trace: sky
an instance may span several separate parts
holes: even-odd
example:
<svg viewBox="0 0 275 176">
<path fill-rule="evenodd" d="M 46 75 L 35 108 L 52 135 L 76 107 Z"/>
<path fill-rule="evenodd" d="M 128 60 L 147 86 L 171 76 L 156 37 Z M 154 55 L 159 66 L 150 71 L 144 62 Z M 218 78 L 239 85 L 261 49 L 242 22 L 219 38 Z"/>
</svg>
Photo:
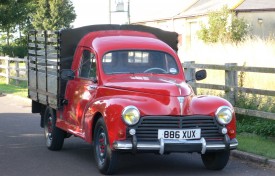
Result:
<svg viewBox="0 0 275 176">
<path fill-rule="evenodd" d="M 120 24 L 126 23 L 128 20 L 127 16 L 127 12 L 112 12 L 115 11 L 115 2 L 122 1 L 122 0 L 71 0 L 75 8 L 76 13 L 77 17 L 73 25 L 75 27 L 79 27 L 87 25 L 98 24 L 110 24 L 110 15 L 111 13 L 111 23 Z M 186 1 L 182 0 L 129 0 L 130 4 L 130 22 L 145 21 L 143 20 L 162 18 L 171 16 L 178 14 Z M 125 3 L 125 10 L 127 11 L 127 6 L 128 0 L 124 0 Z M 109 7 L 109 1 L 111 2 L 111 12 L 110 14 Z"/>
</svg>

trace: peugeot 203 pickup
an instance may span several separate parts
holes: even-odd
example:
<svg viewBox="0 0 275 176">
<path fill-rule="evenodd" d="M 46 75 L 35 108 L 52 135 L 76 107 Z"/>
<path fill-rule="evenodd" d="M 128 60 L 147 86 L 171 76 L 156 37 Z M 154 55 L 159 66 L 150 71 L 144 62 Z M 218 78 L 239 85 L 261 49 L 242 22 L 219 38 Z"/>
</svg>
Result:
<svg viewBox="0 0 275 176">
<path fill-rule="evenodd" d="M 199 153 L 206 168 L 214 170 L 220 170 L 224 168 L 229 160 L 230 150 L 236 149 L 238 142 L 236 138 L 236 119 L 233 107 L 227 100 L 214 96 L 196 96 L 186 77 L 177 53 L 178 33 L 165 31 L 155 28 L 137 25 L 95 25 L 72 29 L 66 29 L 58 31 L 30 31 L 28 38 L 28 80 L 29 85 L 28 94 L 32 101 L 32 113 L 41 113 L 41 121 L 40 126 L 44 128 L 46 145 L 49 150 L 62 150 L 64 139 L 73 136 L 81 138 L 92 145 L 96 164 L 100 172 L 104 174 L 113 174 L 118 167 L 119 156 L 123 152 L 138 154 L 144 152 L 163 154 L 187 152 L 194 152 Z M 206 70 L 201 70 L 196 73 L 195 79 L 200 80 L 206 77 Z"/>
</svg>

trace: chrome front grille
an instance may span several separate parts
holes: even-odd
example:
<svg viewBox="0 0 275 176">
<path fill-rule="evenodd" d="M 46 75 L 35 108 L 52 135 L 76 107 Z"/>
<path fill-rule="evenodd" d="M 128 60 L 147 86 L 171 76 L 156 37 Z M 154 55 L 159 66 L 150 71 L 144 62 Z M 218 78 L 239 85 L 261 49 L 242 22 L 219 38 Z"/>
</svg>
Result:
<svg viewBox="0 0 275 176">
<path fill-rule="evenodd" d="M 201 130 L 201 137 L 203 137 L 208 141 L 215 140 L 223 140 L 224 136 L 219 131 L 221 127 L 212 116 L 183 116 L 179 117 L 173 116 L 146 116 L 141 118 L 139 123 L 138 124 L 134 126 L 129 128 L 137 130 L 136 131 L 136 136 L 138 141 L 153 141 L 158 140 L 158 129 L 185 129 L 200 128 Z M 130 139 L 132 135 L 128 134 L 127 133 L 127 138 Z"/>
</svg>

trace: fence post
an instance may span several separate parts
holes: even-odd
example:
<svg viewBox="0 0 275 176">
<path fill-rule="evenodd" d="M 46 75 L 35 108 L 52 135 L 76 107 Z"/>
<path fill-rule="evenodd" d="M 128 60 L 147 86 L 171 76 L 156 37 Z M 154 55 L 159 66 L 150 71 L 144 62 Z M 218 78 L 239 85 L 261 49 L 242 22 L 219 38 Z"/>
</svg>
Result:
<svg viewBox="0 0 275 176">
<path fill-rule="evenodd" d="M 226 99 L 234 106 L 235 106 L 237 97 L 237 92 L 235 88 L 236 87 L 238 87 L 238 75 L 236 70 L 234 68 L 238 65 L 235 63 L 226 63 L 225 66 L 226 67 L 225 74 L 225 84 L 226 88 L 225 93 Z"/>
<path fill-rule="evenodd" d="M 20 76 L 19 63 L 19 61 L 15 61 L 15 64 L 16 76 L 18 79 Z M 17 78 L 16 80 L 16 84 L 18 87 L 19 83 L 19 81 Z"/>
<path fill-rule="evenodd" d="M 28 73 L 29 75 L 28 70 L 28 65 L 29 65 L 28 61 L 28 57 L 24 57 L 25 69 L 25 71 L 26 69 L 25 74 L 27 78 L 27 86 L 29 82 L 28 79 L 29 76 Z"/>
<path fill-rule="evenodd" d="M 197 89 L 194 85 L 195 82 L 196 84 L 195 73 L 196 73 L 196 69 L 191 67 L 193 66 L 191 65 L 195 64 L 195 61 L 187 61 L 185 62 L 184 62 L 186 66 L 184 69 L 186 81 L 188 81 L 192 87 L 195 94 L 197 94 Z"/>
<path fill-rule="evenodd" d="M 10 61 L 9 57 L 6 57 L 5 61 L 6 69 L 6 84 L 9 84 L 10 82 L 9 78 L 10 74 Z"/>
</svg>

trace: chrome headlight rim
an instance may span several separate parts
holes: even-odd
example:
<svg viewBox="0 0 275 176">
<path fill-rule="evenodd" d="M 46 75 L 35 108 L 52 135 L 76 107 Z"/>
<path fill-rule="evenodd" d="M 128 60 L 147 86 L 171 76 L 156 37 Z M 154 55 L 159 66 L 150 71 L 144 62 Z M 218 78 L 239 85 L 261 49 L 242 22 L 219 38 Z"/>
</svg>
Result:
<svg viewBox="0 0 275 176">
<path fill-rule="evenodd" d="M 128 106 L 127 106 L 123 109 L 122 113 L 121 117 L 122 115 L 122 119 L 125 124 L 129 126 L 131 126 L 135 125 L 139 122 L 140 118 L 140 112 L 137 107 L 136 107 L 132 105 Z M 129 121 L 128 119 L 127 121 L 126 114 L 130 112 L 130 111 L 134 111 L 135 117 L 131 120 Z"/>
<path fill-rule="evenodd" d="M 227 125 L 228 124 L 232 121 L 233 117 L 233 114 L 234 110 L 228 106 L 221 106 L 216 110 L 215 114 L 216 120 L 217 120 L 219 124 L 223 125 Z M 220 115 L 221 117 L 221 113 L 225 113 L 223 114 L 227 116 L 226 118 L 221 118 Z"/>
</svg>

